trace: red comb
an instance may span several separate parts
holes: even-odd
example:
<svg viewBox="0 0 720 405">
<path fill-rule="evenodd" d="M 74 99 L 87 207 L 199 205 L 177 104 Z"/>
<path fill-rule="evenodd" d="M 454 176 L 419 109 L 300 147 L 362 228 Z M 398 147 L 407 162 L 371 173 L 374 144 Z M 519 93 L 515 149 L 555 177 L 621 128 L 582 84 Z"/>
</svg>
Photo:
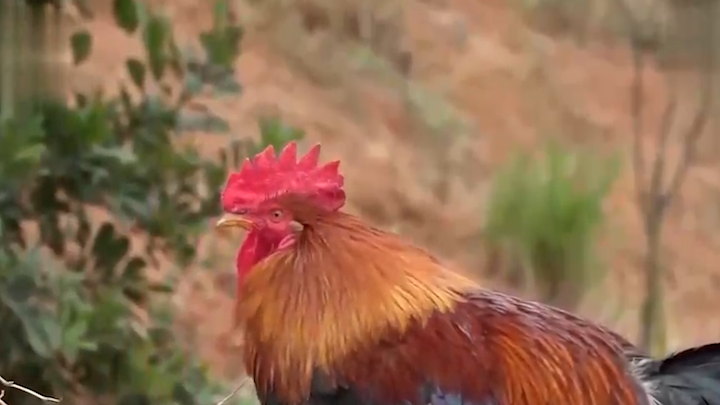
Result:
<svg viewBox="0 0 720 405">
<path fill-rule="evenodd" d="M 343 176 L 338 173 L 339 161 L 330 162 L 318 167 L 321 146 L 317 144 L 306 154 L 297 160 L 297 146 L 296 142 L 289 142 L 276 158 L 273 146 L 269 146 L 252 158 L 246 159 L 239 172 L 231 173 L 222 194 L 222 207 L 227 212 L 231 212 L 239 208 L 250 208 L 262 202 L 282 195 L 293 194 L 307 197 L 324 208 L 330 210 L 337 210 L 345 203 L 345 194 L 343 190 Z"/>
</svg>

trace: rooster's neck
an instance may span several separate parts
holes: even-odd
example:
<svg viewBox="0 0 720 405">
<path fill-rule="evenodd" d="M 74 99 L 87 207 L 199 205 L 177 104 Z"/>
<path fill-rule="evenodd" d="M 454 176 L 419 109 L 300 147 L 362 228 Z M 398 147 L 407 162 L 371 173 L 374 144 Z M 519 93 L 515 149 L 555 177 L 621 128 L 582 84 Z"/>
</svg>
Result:
<svg viewBox="0 0 720 405">
<path fill-rule="evenodd" d="M 310 374 L 315 366 L 330 371 L 350 353 L 364 346 L 375 344 L 389 333 L 402 333 L 415 322 L 423 322 L 434 313 L 450 311 L 461 301 L 461 292 L 475 286 L 472 282 L 447 270 L 427 252 L 405 243 L 397 236 L 365 225 L 358 219 L 347 214 L 335 213 L 317 219 L 306 227 L 293 248 L 272 254 L 253 268 L 246 277 L 239 293 L 238 311 L 240 323 L 245 329 L 249 370 L 261 385 L 266 378 L 274 385 L 287 385 L 286 389 L 298 393 L 309 388 Z"/>
</svg>

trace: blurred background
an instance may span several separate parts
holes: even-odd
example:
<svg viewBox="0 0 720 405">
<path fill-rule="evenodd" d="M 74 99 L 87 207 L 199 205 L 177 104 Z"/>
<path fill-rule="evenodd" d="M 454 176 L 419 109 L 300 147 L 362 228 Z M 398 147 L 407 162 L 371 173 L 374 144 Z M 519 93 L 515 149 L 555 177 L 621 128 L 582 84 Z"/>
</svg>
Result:
<svg viewBox="0 0 720 405">
<path fill-rule="evenodd" d="M 13 0 L 0 3 L 0 326 L 0 376 L 72 404 L 217 404 L 242 376 L 240 343 L 228 337 L 234 292 L 234 257 L 243 235 L 221 236 L 211 232 L 227 171 L 268 144 L 278 147 L 296 139 L 305 150 L 316 141 L 323 144 L 324 159 L 341 159 L 349 198 L 347 210 L 382 228 L 394 230 L 487 286 L 565 308 L 610 326 L 655 354 L 720 339 L 720 274 L 714 261 L 720 257 L 720 147 L 716 76 L 720 38 L 720 4 L 713 0 L 48 0 Z M 11 405 L 36 404 L 41 400 L 8 388 L 2 400 Z M 252 387 L 245 387 L 227 403 L 254 403 Z"/>
</svg>

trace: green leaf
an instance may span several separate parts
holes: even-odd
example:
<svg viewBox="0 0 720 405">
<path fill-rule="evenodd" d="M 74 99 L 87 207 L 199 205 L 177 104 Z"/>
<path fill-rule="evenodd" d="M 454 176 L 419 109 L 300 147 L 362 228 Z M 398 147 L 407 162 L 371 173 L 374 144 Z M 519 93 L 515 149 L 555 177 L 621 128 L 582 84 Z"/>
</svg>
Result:
<svg viewBox="0 0 720 405">
<path fill-rule="evenodd" d="M 217 0 L 213 8 L 213 25 L 216 30 L 224 30 L 227 25 L 229 13 L 229 5 L 227 0 Z"/>
<path fill-rule="evenodd" d="M 35 354 L 46 359 L 51 358 L 61 344 L 61 330 L 55 319 L 51 316 L 32 304 L 30 298 L 38 294 L 40 288 L 32 277 L 26 274 L 20 274 L 0 284 L 0 299 L 13 313 L 22 325 L 25 337 Z M 25 265 L 34 265 L 29 262 Z"/>
<path fill-rule="evenodd" d="M 259 121 L 260 130 L 262 143 L 261 148 L 271 144 L 276 150 L 281 148 L 289 142 L 299 140 L 304 137 L 304 132 L 301 130 L 287 125 L 282 122 L 282 120 L 276 117 L 262 117 Z"/>
<path fill-rule="evenodd" d="M 129 145 L 119 147 L 105 147 L 97 146 L 91 149 L 95 155 L 103 158 L 116 160 L 119 163 L 126 165 L 133 164 L 138 161 L 138 157 Z"/>
<path fill-rule="evenodd" d="M 156 293 L 163 293 L 168 294 L 174 292 L 174 290 L 173 285 L 167 282 L 156 282 L 158 283 L 153 283 L 148 286 L 149 290 Z"/>
<path fill-rule="evenodd" d="M 142 62 L 135 58 L 129 58 L 126 62 L 126 68 L 133 82 L 138 89 L 143 90 L 145 85 L 146 70 L 145 66 Z"/>
<path fill-rule="evenodd" d="M 82 208 L 78 208 L 75 213 L 76 219 L 78 224 L 78 228 L 76 233 L 75 238 L 80 247 L 84 249 L 88 242 L 91 234 L 91 226 L 86 211 Z"/>
<path fill-rule="evenodd" d="M 82 30 L 73 34 L 70 39 L 74 65 L 78 65 L 82 63 L 87 60 L 90 55 L 92 47 L 92 35 L 86 30 Z"/>
<path fill-rule="evenodd" d="M 96 234 L 92 249 L 95 256 L 102 256 L 104 249 L 112 243 L 115 234 L 114 227 L 111 223 L 105 222 L 100 228 Z"/>
<path fill-rule="evenodd" d="M 65 326 L 62 340 L 63 348 L 63 355 L 70 363 L 74 363 L 80 350 L 84 348 L 86 341 L 86 337 L 88 330 L 88 320 L 85 318 L 80 318 L 68 326 Z"/>
<path fill-rule="evenodd" d="M 160 81 L 164 74 L 167 62 L 165 46 L 169 36 L 169 30 L 167 22 L 162 18 L 158 16 L 151 16 L 145 28 L 145 33 L 144 38 L 146 51 L 154 79 Z"/>
<path fill-rule="evenodd" d="M 103 271 L 102 278 L 104 282 L 113 282 L 116 278 L 115 269 L 129 251 L 129 240 L 125 237 L 121 236 L 116 238 L 101 247 L 102 251 L 101 255 L 95 256 L 95 268 Z"/>
<path fill-rule="evenodd" d="M 173 72 L 177 78 L 181 78 L 185 76 L 186 69 L 188 62 L 177 44 L 174 38 L 170 38 L 169 42 L 169 46 L 168 57 L 171 68 Z"/>
<path fill-rule="evenodd" d="M 133 257 L 126 265 L 121 277 L 124 282 L 135 282 L 141 279 L 142 274 L 142 270 L 146 267 L 147 264 L 145 260 L 139 257 Z"/>
<path fill-rule="evenodd" d="M 177 129 L 181 131 L 204 131 L 216 133 L 226 133 L 230 130 L 229 123 L 220 117 L 207 112 L 197 113 L 199 112 L 183 111 L 178 115 L 176 125 Z"/>
<path fill-rule="evenodd" d="M 56 320 L 53 316 L 36 311 L 28 311 L 23 314 L 22 322 L 28 341 L 35 353 L 44 358 L 52 358 L 56 352 L 60 349 L 62 342 L 62 331 Z"/>
<path fill-rule="evenodd" d="M 145 260 L 139 257 L 134 257 L 130 260 L 129 260 L 121 274 L 120 279 L 124 294 L 133 302 L 140 303 L 144 301 L 147 296 L 148 289 L 147 280 L 143 271 L 146 268 L 147 264 Z"/>
<path fill-rule="evenodd" d="M 199 38 L 208 60 L 213 65 L 231 68 L 233 63 L 239 52 L 239 45 L 243 32 L 241 27 L 237 25 L 230 25 L 229 10 L 229 5 L 227 0 L 219 0 L 215 3 L 213 15 L 213 27 L 208 31 L 201 33 Z"/>
<path fill-rule="evenodd" d="M 28 147 L 22 150 L 15 155 L 15 161 L 27 161 L 36 162 L 40 160 L 43 155 L 46 151 L 45 145 L 41 144 L 36 144 Z"/>
<path fill-rule="evenodd" d="M 95 261 L 95 269 L 102 271 L 100 275 L 103 282 L 112 282 L 115 278 L 115 270 L 118 264 L 129 251 L 129 241 L 125 236 L 117 235 L 113 225 L 107 222 L 101 226 L 96 236 L 93 244 L 92 251 Z"/>
<path fill-rule="evenodd" d="M 191 95 L 197 95 L 201 93 L 203 89 L 203 84 L 202 80 L 199 75 L 193 72 L 188 72 L 185 76 L 185 88 L 187 92 Z"/>
<path fill-rule="evenodd" d="M 214 84 L 214 89 L 217 95 L 237 95 L 241 94 L 242 90 L 242 85 L 234 78 L 232 74 L 230 74 L 223 76 L 225 77 Z"/>
<path fill-rule="evenodd" d="M 113 14 L 116 24 L 128 33 L 131 34 L 135 32 L 139 25 L 139 18 L 135 0 L 114 0 L 113 5 Z"/>
<path fill-rule="evenodd" d="M 39 289 L 35 280 L 32 275 L 23 273 L 17 274 L 17 273 L 5 279 L 0 284 L 0 300 L 7 306 L 13 309 L 19 308 L 23 304 L 28 302 L 30 299 Z M 38 270 L 30 263 L 22 263 L 33 267 L 27 270 Z M 26 270 L 20 266 L 16 266 L 16 270 Z"/>
</svg>

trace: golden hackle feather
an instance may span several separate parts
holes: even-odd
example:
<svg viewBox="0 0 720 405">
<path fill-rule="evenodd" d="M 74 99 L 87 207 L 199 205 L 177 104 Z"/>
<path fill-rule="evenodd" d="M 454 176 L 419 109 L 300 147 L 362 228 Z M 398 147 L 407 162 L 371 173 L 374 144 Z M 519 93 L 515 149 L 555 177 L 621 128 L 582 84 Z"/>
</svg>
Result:
<svg viewBox="0 0 720 405">
<path fill-rule="evenodd" d="M 424 322 L 435 312 L 450 312 L 462 299 L 461 292 L 475 285 L 468 279 L 447 271 L 423 250 L 407 246 L 399 238 L 368 227 L 352 216 L 336 213 L 315 218 L 300 236 L 295 248 L 274 254 L 259 264 L 248 274 L 239 293 L 237 312 L 239 323 L 247 332 L 246 360 L 258 383 L 272 378 L 276 389 L 297 400 L 307 395 L 313 366 L 330 370 L 351 353 L 374 344 L 389 333 L 401 332 L 417 321 Z"/>
<path fill-rule="evenodd" d="M 428 253 L 405 243 L 397 236 L 368 227 L 355 217 L 341 213 L 318 215 L 311 209 L 294 202 L 294 213 L 306 226 L 294 248 L 277 252 L 258 264 L 247 276 L 239 292 L 237 307 L 238 322 L 246 331 L 245 362 L 260 392 L 271 389 L 288 404 L 300 404 L 309 397 L 313 368 L 318 367 L 337 381 L 381 396 L 383 403 L 417 402 L 421 386 L 431 380 L 446 392 L 462 393 L 467 400 L 481 404 L 486 401 L 503 405 L 578 405 L 645 405 L 638 398 L 639 387 L 628 375 L 622 352 L 624 346 L 629 344 L 616 335 L 562 311 L 482 289 L 469 280 L 446 269 Z"/>
</svg>

